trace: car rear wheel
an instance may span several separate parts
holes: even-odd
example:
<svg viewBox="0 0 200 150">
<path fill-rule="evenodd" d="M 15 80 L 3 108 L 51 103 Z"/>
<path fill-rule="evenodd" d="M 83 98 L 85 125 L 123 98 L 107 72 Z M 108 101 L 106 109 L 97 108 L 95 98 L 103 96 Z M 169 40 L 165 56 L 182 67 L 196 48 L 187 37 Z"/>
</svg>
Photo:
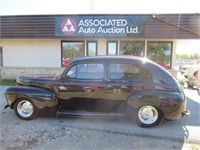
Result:
<svg viewBox="0 0 200 150">
<path fill-rule="evenodd" d="M 149 105 L 145 105 L 145 106 L 140 107 L 137 112 L 137 121 L 139 125 L 139 126 L 144 127 L 151 127 L 157 125 L 162 119 L 162 115 L 163 117 L 161 110 L 153 106 Z"/>
<path fill-rule="evenodd" d="M 16 115 L 21 119 L 26 120 L 30 120 L 36 118 L 38 114 L 37 108 L 34 105 L 31 100 L 27 99 L 21 99 L 17 101 L 14 106 L 14 110 Z"/>
</svg>

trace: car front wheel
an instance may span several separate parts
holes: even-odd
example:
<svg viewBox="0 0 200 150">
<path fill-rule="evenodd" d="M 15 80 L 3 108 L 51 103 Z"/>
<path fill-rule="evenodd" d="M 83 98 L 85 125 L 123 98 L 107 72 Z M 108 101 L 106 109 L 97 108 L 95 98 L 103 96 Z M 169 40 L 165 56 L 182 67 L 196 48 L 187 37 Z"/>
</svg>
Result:
<svg viewBox="0 0 200 150">
<path fill-rule="evenodd" d="M 37 108 L 34 105 L 31 100 L 27 99 L 21 99 L 17 101 L 14 106 L 14 110 L 16 115 L 21 119 L 26 120 L 30 120 L 36 118 L 38 114 L 37 112 Z"/>
<path fill-rule="evenodd" d="M 140 107 L 137 112 L 137 121 L 139 125 L 139 126 L 144 127 L 151 127 L 157 125 L 162 119 L 162 115 L 163 117 L 161 110 L 153 106 L 149 105 L 145 105 L 145 106 Z"/>
</svg>

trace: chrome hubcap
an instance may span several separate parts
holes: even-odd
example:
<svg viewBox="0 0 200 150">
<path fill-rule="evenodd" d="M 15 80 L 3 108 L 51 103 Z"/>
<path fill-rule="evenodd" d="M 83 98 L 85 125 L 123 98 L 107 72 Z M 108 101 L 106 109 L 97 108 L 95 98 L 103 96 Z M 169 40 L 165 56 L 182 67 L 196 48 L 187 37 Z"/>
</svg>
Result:
<svg viewBox="0 0 200 150">
<path fill-rule="evenodd" d="M 17 106 L 17 110 L 20 116 L 25 117 L 25 118 L 30 117 L 33 113 L 33 109 L 34 109 L 32 104 L 28 101 L 27 100 L 23 100 L 19 102 Z"/>
<path fill-rule="evenodd" d="M 141 108 L 140 109 L 138 113 L 139 120 L 143 123 L 146 124 L 152 124 L 156 122 L 158 118 L 158 112 L 155 107 L 147 105 L 148 106 L 144 106 Z"/>
</svg>

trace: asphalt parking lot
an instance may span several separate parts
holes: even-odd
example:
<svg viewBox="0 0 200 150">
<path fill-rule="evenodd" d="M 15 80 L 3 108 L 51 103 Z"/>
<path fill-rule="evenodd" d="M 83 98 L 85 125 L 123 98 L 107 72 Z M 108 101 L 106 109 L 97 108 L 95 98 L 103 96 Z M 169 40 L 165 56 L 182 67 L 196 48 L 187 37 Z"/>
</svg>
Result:
<svg viewBox="0 0 200 150">
<path fill-rule="evenodd" d="M 18 149 L 131 149 L 135 148 L 144 149 L 191 149 L 200 149 L 200 92 L 189 88 L 184 90 L 188 101 L 188 109 L 190 110 L 191 114 L 189 118 L 185 117 L 180 120 L 174 121 L 167 121 L 163 120 L 158 126 L 151 128 L 139 128 L 136 123 L 133 123 L 126 120 L 112 119 L 98 119 L 76 118 L 60 118 L 56 117 L 40 118 L 29 121 L 25 121 L 18 119 L 15 115 L 13 110 L 9 109 L 4 109 L 6 102 L 4 94 L 5 87 L 3 85 L 0 89 L 0 149 L 11 149 L 9 150 Z M 190 146 L 185 148 L 185 143 L 191 144 Z"/>
</svg>

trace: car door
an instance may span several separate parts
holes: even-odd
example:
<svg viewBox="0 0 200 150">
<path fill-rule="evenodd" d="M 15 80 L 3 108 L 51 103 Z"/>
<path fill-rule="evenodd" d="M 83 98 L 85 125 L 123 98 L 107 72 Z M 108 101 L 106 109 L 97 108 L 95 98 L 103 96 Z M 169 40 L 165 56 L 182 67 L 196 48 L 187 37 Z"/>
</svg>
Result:
<svg viewBox="0 0 200 150">
<path fill-rule="evenodd" d="M 59 86 L 60 100 L 60 106 L 67 109 L 73 109 L 78 110 L 76 109 L 91 111 L 99 111 L 99 110 L 102 106 L 102 102 L 104 102 L 106 98 L 106 91 L 105 72 L 105 68 L 103 63 L 82 63 L 80 64 L 76 64 L 71 67 L 66 73 L 62 85 Z"/>
<path fill-rule="evenodd" d="M 107 95 L 109 104 L 111 108 L 120 111 L 122 111 L 126 106 L 126 101 L 131 94 L 139 90 L 140 90 L 141 86 L 140 87 L 139 82 L 134 82 L 137 81 L 140 77 L 141 79 L 141 75 L 139 71 L 139 67 L 134 64 L 130 63 L 122 62 L 112 62 L 108 64 L 107 69 L 108 67 L 107 79 Z"/>
</svg>

